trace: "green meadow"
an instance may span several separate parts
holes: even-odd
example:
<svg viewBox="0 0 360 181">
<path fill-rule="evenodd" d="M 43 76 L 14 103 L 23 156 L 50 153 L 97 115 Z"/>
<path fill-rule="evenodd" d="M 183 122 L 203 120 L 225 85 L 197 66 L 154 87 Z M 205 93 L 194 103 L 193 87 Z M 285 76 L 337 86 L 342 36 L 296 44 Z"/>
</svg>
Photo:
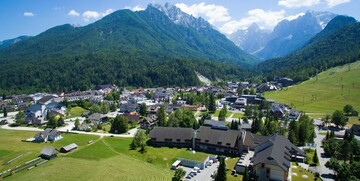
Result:
<svg viewBox="0 0 360 181">
<path fill-rule="evenodd" d="M 348 104 L 352 105 L 356 110 L 360 111 L 360 61 L 350 64 L 333 68 L 323 72 L 312 78 L 311 79 L 294 86 L 286 88 L 280 91 L 276 91 L 268 92 L 263 95 L 267 98 L 278 102 L 291 105 L 295 108 L 303 111 L 307 113 L 312 117 L 322 117 L 327 114 L 331 114 L 336 110 L 342 110 L 345 105 Z"/>
<path fill-rule="evenodd" d="M 152 180 L 157 181 L 166 180 L 170 180 L 174 173 L 170 168 L 173 162 L 178 158 L 192 159 L 202 161 L 210 154 L 199 152 L 194 153 L 185 149 L 162 147 L 152 147 L 148 146 L 145 153 L 141 153 L 137 150 L 130 150 L 130 144 L 133 138 L 127 138 L 107 137 L 101 138 L 98 136 L 75 134 L 64 134 L 62 139 L 54 143 L 29 143 L 20 141 L 34 135 L 36 132 L 12 131 L 4 130 L 0 129 L 0 142 L 5 144 L 0 144 L 0 171 L 11 168 L 37 157 L 44 146 L 49 145 L 53 146 L 58 149 L 66 145 L 74 142 L 79 145 L 78 149 L 66 154 L 60 154 L 55 158 L 44 164 L 29 170 L 24 170 L 5 178 L 5 180 Z M 4 164 L 9 160 L 19 155 L 30 152 L 30 154 L 9 165 Z M 94 140 L 92 144 L 88 144 L 89 140 Z"/>
</svg>

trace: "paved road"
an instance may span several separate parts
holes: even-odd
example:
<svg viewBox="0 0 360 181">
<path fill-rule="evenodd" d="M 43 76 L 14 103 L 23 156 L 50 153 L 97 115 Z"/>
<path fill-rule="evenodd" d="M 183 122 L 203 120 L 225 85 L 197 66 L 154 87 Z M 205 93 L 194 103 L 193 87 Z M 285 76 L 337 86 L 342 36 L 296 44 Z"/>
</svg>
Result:
<svg viewBox="0 0 360 181">
<path fill-rule="evenodd" d="M 65 132 L 69 132 L 81 134 L 95 135 L 104 136 L 124 137 L 134 137 L 139 128 L 134 128 L 129 130 L 127 134 L 120 134 L 102 133 L 88 132 L 80 131 L 76 131 L 72 130 L 74 127 L 75 120 L 78 118 L 80 121 L 80 122 L 84 120 L 86 118 L 78 117 L 74 117 L 76 118 L 65 119 L 65 126 L 58 128 L 57 129 L 57 130 Z M 0 127 L 3 129 L 13 130 L 26 131 L 37 131 L 35 132 L 43 131 L 43 129 L 41 129 L 34 127 L 9 127 L 8 125 L 4 125 Z M 7 118 L 10 123 L 14 122 L 14 120 L 9 117 L 10 118 Z"/>
<path fill-rule="evenodd" d="M 319 132 L 318 128 L 319 127 L 315 126 L 315 130 L 316 136 L 315 140 L 316 148 L 320 164 L 320 168 L 319 172 L 321 177 L 323 181 L 331 181 L 333 180 L 334 172 L 326 167 L 325 166 L 326 162 L 330 160 L 330 158 L 325 157 L 323 148 L 319 146 L 321 146 L 321 142 L 325 137 L 324 135 L 320 135 Z M 314 123 L 315 125 L 319 125 L 321 124 L 321 120 L 319 119 L 314 119 Z"/>
</svg>

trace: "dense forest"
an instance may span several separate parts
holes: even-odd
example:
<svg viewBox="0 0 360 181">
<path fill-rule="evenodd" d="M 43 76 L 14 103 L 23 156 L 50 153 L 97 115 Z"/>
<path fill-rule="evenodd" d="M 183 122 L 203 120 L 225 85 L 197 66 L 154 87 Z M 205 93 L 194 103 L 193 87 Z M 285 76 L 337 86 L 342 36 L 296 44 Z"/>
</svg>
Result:
<svg viewBox="0 0 360 181">
<path fill-rule="evenodd" d="M 148 7 L 146 11 L 134 12 L 127 10 L 119 10 L 92 24 L 82 27 L 74 27 L 68 24 L 55 27 L 33 37 L 0 50 L 0 92 L 17 93 L 24 93 L 38 91 L 48 91 L 52 92 L 59 91 L 84 90 L 98 84 L 114 83 L 120 86 L 150 87 L 163 86 L 185 86 L 196 85 L 200 83 L 195 73 L 198 72 L 211 80 L 224 79 L 228 80 L 249 77 L 249 72 L 246 67 L 252 62 L 257 61 L 258 59 L 242 51 L 223 35 L 209 26 L 197 29 L 176 24 L 169 19 L 164 13 L 153 7 Z"/>
</svg>

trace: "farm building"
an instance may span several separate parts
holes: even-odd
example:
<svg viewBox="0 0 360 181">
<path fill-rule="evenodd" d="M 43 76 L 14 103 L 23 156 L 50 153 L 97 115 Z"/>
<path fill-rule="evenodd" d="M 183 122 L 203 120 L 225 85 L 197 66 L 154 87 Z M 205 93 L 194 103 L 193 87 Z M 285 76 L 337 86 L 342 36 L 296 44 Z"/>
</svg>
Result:
<svg viewBox="0 0 360 181">
<path fill-rule="evenodd" d="M 44 158 L 45 159 L 49 159 L 53 158 L 57 156 L 57 152 L 54 147 L 49 146 L 45 146 L 47 147 L 44 147 L 40 153 L 40 157 Z"/>
<path fill-rule="evenodd" d="M 74 143 L 70 144 L 61 148 L 60 151 L 60 152 L 65 153 L 66 153 L 78 148 L 78 145 Z"/>
</svg>

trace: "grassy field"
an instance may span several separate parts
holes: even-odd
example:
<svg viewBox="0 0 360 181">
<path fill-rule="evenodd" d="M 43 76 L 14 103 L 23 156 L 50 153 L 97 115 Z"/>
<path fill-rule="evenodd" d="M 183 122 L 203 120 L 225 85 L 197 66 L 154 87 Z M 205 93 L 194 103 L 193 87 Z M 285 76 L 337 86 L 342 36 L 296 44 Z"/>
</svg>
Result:
<svg viewBox="0 0 360 181">
<path fill-rule="evenodd" d="M 88 113 L 89 111 L 81 107 L 77 106 L 78 107 L 74 107 L 68 110 L 67 114 L 68 113 L 69 114 L 65 117 L 68 118 L 79 117 L 84 113 Z"/>
<path fill-rule="evenodd" d="M 31 170 L 26 170 L 9 177 L 5 180 L 141 180 L 152 180 L 157 181 L 168 180 L 172 177 L 173 173 L 170 169 L 170 167 L 161 169 L 163 167 L 158 167 L 148 162 L 142 160 L 135 156 L 129 156 L 127 152 L 121 150 L 128 150 L 130 152 L 141 155 L 135 150 L 129 150 L 129 144 L 132 139 L 113 139 L 117 142 L 110 142 L 116 145 L 112 145 L 103 139 L 96 139 L 93 144 L 88 145 L 84 141 L 89 139 L 78 138 L 83 141 L 79 141 L 79 145 L 84 145 L 77 150 L 66 155 L 61 155 L 57 158 L 51 160 L 47 163 Z M 76 138 L 84 135 L 75 135 Z M 69 136 L 68 141 L 72 138 Z M 65 138 L 63 140 L 67 142 Z"/>
<path fill-rule="evenodd" d="M 58 149 L 71 143 L 76 143 L 80 149 L 86 145 L 88 140 L 94 140 L 99 138 L 98 136 L 86 135 L 62 134 L 63 138 L 53 143 L 39 143 L 23 142 L 22 140 L 32 137 L 36 134 L 36 132 L 18 131 L 13 131 L 0 129 L 0 172 L 14 167 L 25 162 L 35 158 L 39 156 L 40 152 L 44 146 L 48 146 L 49 145 L 54 147 Z M 21 156 L 19 155 L 24 155 L 12 163 L 7 164 L 7 162 L 16 157 Z"/>
<path fill-rule="evenodd" d="M 309 157 L 308 162 L 309 165 L 314 165 L 315 164 L 312 159 L 315 153 L 315 150 L 309 149 L 305 149 L 306 155 L 308 159 Z M 319 166 L 320 165 L 319 162 L 315 165 Z"/>
<path fill-rule="evenodd" d="M 35 133 L 19 132 L 20 134 L 14 142 L 24 144 L 24 145 L 10 147 L 6 149 L 0 145 L 0 154 L 3 155 L 0 159 L 4 161 L 3 157 L 8 157 L 13 151 L 9 150 L 20 150 L 26 147 L 31 149 L 37 156 L 44 145 L 51 144 L 55 147 L 58 148 L 69 143 L 75 142 L 79 145 L 78 149 L 65 155 L 63 153 L 56 158 L 51 160 L 47 163 L 31 170 L 25 170 L 12 176 L 6 178 L 6 180 L 141 180 L 170 180 L 174 172 L 170 169 L 173 162 L 178 158 L 192 159 L 199 160 L 204 160 L 209 154 L 198 152 L 194 153 L 185 149 L 161 147 L 162 148 L 147 147 L 147 151 L 143 154 L 136 150 L 131 150 L 128 148 L 133 138 L 126 138 L 106 137 L 99 139 L 95 136 L 63 134 L 64 138 L 54 143 L 46 143 L 42 144 L 32 143 L 20 142 L 21 139 L 29 137 Z M 0 133 L 12 135 L 16 133 L 3 130 L 0 130 Z M 91 145 L 86 143 L 90 140 L 95 140 Z M 6 140 L 1 136 L 0 141 L 11 142 Z M 30 160 L 25 158 L 21 163 Z"/>
<path fill-rule="evenodd" d="M 350 72 L 348 65 L 333 68 L 321 73 L 309 80 L 297 85 L 278 91 L 268 92 L 263 95 L 267 98 L 282 103 L 292 105 L 297 109 L 301 110 L 307 113 L 312 117 L 321 117 L 332 113 L 336 110 L 342 110 L 346 104 L 351 104 L 356 110 L 360 111 L 360 61 L 350 64 Z"/>
<path fill-rule="evenodd" d="M 218 117 L 220 112 L 220 110 L 216 110 L 214 114 L 213 115 L 213 116 Z M 233 113 L 231 111 L 227 111 L 226 117 L 228 117 Z"/>
<path fill-rule="evenodd" d="M 291 171 L 292 173 L 296 173 L 296 177 L 295 175 L 292 175 L 292 181 L 302 181 L 306 180 L 313 181 L 314 179 L 314 174 L 311 173 L 306 170 L 305 170 L 299 166 L 295 166 L 297 165 L 293 162 L 292 163 L 292 167 Z M 307 177 L 308 178 L 304 178 L 303 175 L 306 175 Z M 318 181 L 322 180 L 318 178 L 317 180 L 320 180 Z"/>
<path fill-rule="evenodd" d="M 238 119 L 243 117 L 245 115 L 242 113 L 233 113 L 235 114 L 231 117 L 233 118 L 237 118 Z"/>
<path fill-rule="evenodd" d="M 107 137 L 103 139 L 110 147 L 116 151 L 142 161 L 147 162 L 162 169 L 167 170 L 171 167 L 172 163 L 176 161 L 177 158 L 191 159 L 201 161 L 205 159 L 209 154 L 198 152 L 194 153 L 183 148 L 179 149 L 180 148 L 175 148 L 161 147 L 157 148 L 148 146 L 147 148 L 147 152 L 143 154 L 136 150 L 129 150 L 129 146 L 133 138 L 123 138 Z"/>
<path fill-rule="evenodd" d="M 242 175 L 237 175 L 237 177 L 236 177 L 232 175 L 231 174 L 233 169 L 235 169 L 235 165 L 239 159 L 238 157 L 233 158 L 229 157 L 226 161 L 226 166 L 228 169 L 226 173 L 227 173 L 227 181 L 237 181 L 242 180 Z"/>
<path fill-rule="evenodd" d="M 347 123 L 346 127 L 350 127 L 349 128 L 354 124 L 360 124 L 360 117 L 350 117 L 348 122 Z"/>
</svg>

